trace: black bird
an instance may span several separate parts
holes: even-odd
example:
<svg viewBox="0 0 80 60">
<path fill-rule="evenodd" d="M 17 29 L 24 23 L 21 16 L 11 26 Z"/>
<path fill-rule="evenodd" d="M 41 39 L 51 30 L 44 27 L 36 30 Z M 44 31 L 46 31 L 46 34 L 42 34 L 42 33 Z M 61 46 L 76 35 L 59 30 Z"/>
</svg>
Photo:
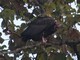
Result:
<svg viewBox="0 0 80 60">
<path fill-rule="evenodd" d="M 55 21 L 52 17 L 44 16 L 46 17 L 38 17 L 30 23 L 28 24 L 28 28 L 26 29 L 21 33 L 22 41 L 26 42 L 28 40 L 32 39 L 34 41 L 41 41 L 43 37 L 45 38 L 54 33 L 57 29 L 57 25 Z"/>
</svg>

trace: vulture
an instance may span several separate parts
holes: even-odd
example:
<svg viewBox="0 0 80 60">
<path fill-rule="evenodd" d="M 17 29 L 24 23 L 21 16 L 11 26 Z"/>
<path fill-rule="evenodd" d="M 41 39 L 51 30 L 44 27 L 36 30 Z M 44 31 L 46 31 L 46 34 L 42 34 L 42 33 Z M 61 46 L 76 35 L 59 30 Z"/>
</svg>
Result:
<svg viewBox="0 0 80 60">
<path fill-rule="evenodd" d="M 45 38 L 54 33 L 57 29 L 57 25 L 55 21 L 52 17 L 44 16 L 46 17 L 38 17 L 29 23 L 27 28 L 21 33 L 22 41 L 26 42 L 27 41 L 31 39 L 34 41 L 41 41 L 43 37 Z"/>
</svg>

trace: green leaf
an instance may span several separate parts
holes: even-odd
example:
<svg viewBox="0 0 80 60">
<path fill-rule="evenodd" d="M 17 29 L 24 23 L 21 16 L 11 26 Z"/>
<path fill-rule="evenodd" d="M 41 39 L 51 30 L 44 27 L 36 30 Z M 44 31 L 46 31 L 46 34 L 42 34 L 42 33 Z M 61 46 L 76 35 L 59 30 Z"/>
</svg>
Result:
<svg viewBox="0 0 80 60">
<path fill-rule="evenodd" d="M 0 36 L 2 36 L 2 33 L 0 31 Z"/>
<path fill-rule="evenodd" d="M 53 11 L 53 9 L 57 8 L 56 7 L 55 3 L 51 2 L 53 3 L 45 3 L 44 6 L 41 6 L 44 8 L 46 16 L 47 15 L 49 15 L 50 13 L 50 16 Z"/>
<path fill-rule="evenodd" d="M 25 27 L 27 27 L 25 23 L 22 23 L 20 29 L 20 31 L 23 31 Z"/>
<path fill-rule="evenodd" d="M 14 19 L 15 11 L 10 9 L 5 9 L 1 12 L 2 18 L 4 18 L 6 20 L 11 19 L 9 20 L 13 20 Z"/>
<path fill-rule="evenodd" d="M 14 31 L 15 26 L 14 23 L 10 23 L 10 25 L 8 27 L 10 31 Z"/>
<path fill-rule="evenodd" d="M 7 20 L 3 20 L 1 23 L 1 27 L 3 28 L 6 27 L 7 23 Z"/>
<path fill-rule="evenodd" d="M 26 0 L 22 0 L 26 3 L 29 1 Z"/>
<path fill-rule="evenodd" d="M 49 56 L 49 59 L 47 60 L 66 60 L 66 57 L 64 53 L 53 53 L 51 52 Z"/>
<path fill-rule="evenodd" d="M 72 2 L 76 0 L 66 0 L 67 3 L 71 3 Z"/>
<path fill-rule="evenodd" d="M 47 48 L 46 49 L 47 53 L 52 52 L 50 51 L 54 51 L 55 53 L 56 49 L 55 47 L 49 47 Z"/>
<path fill-rule="evenodd" d="M 5 47 L 6 49 L 6 45 L 2 45 L 4 46 L 0 46 L 0 49 L 2 49 L 2 51 Z"/>
<path fill-rule="evenodd" d="M 30 60 L 32 59 L 28 56 L 29 55 L 25 53 L 22 58 L 21 60 Z"/>
<path fill-rule="evenodd" d="M 48 58 L 46 57 L 48 57 L 46 52 L 43 52 L 39 54 L 38 53 L 37 60 L 48 60 Z"/>
<path fill-rule="evenodd" d="M 5 40 L 0 37 L 0 43 L 3 43 L 4 41 Z"/>
</svg>

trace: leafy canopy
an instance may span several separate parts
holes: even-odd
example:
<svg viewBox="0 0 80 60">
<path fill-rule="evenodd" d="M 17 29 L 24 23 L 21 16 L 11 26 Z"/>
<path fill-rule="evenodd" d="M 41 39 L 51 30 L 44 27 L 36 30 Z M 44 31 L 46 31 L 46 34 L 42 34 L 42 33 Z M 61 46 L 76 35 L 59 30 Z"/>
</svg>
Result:
<svg viewBox="0 0 80 60">
<path fill-rule="evenodd" d="M 30 53 L 35 54 L 37 54 L 37 56 L 32 58 L 35 58 L 37 60 L 61 60 L 59 59 L 64 60 L 73 60 L 70 54 L 75 55 L 75 52 L 78 58 L 78 60 L 80 59 L 80 43 L 79 45 L 80 41 L 80 33 L 77 29 L 75 24 L 80 25 L 80 1 L 78 0 L 76 1 L 78 2 L 76 2 L 73 0 L 0 0 L 0 6 L 2 9 L 0 13 L 0 18 L 2 18 L 3 19 L 1 23 L 1 27 L 3 30 L 3 32 L 0 32 L 0 41 L 1 45 L 5 40 L 6 42 L 6 40 L 2 38 L 2 33 L 5 33 L 7 35 L 11 35 L 9 36 L 9 40 L 8 42 L 9 46 L 8 49 L 4 50 L 4 49 L 6 46 L 4 45 L 0 46 L 0 60 L 1 58 L 5 60 L 10 60 L 14 59 L 14 60 L 18 57 L 22 55 L 22 60 L 31 60 L 31 58 L 29 56 Z M 36 18 L 35 17 L 41 16 L 45 16 L 45 15 L 53 17 L 58 22 L 63 26 L 56 31 L 54 35 L 52 35 L 47 38 L 48 42 L 49 43 L 43 44 L 39 43 L 41 42 L 36 42 L 28 41 L 26 44 L 26 46 L 21 40 L 20 35 L 24 30 L 27 26 L 27 23 L 32 20 Z M 15 25 L 14 22 L 15 18 L 17 19 L 16 20 L 20 19 L 21 21 L 25 21 L 25 23 L 23 23 L 19 26 Z M 77 9 L 75 9 L 71 7 L 71 3 L 74 3 L 72 2 L 76 3 L 76 8 Z M 7 54 L 14 54 L 14 57 L 11 57 Z M 66 52 L 69 51 L 70 53 Z M 56 38 L 54 37 L 55 35 L 56 37 Z M 31 12 L 28 11 L 33 11 Z M 17 16 L 15 17 L 13 16 Z M 66 56 L 67 54 L 67 58 Z"/>
</svg>

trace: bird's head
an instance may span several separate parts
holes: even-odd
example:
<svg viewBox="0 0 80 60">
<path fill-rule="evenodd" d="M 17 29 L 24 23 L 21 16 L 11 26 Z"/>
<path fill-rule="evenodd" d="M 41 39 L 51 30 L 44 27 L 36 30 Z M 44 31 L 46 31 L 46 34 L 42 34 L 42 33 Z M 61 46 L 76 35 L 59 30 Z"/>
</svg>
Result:
<svg viewBox="0 0 80 60">
<path fill-rule="evenodd" d="M 61 28 L 62 26 L 62 25 L 59 21 L 55 20 L 55 26 L 53 26 L 57 29 Z"/>
</svg>

